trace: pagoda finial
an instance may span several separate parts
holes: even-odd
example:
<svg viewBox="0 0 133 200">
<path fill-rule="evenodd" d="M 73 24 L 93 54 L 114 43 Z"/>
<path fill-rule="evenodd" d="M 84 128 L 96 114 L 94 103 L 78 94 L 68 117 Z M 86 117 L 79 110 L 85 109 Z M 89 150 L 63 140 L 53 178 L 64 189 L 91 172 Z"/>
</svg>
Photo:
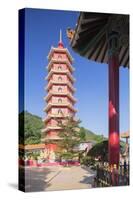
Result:
<svg viewBox="0 0 133 200">
<path fill-rule="evenodd" d="M 62 40 L 62 30 L 60 28 L 60 36 L 59 40 L 58 47 L 63 48 L 64 46 Z"/>
<path fill-rule="evenodd" d="M 62 42 L 62 30 L 60 28 L 60 38 L 59 42 Z"/>
</svg>

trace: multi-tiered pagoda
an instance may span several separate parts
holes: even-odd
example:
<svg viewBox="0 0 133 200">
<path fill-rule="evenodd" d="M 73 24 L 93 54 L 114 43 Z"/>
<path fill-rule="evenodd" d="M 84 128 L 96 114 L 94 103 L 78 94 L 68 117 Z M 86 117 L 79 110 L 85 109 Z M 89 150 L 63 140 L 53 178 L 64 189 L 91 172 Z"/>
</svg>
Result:
<svg viewBox="0 0 133 200">
<path fill-rule="evenodd" d="M 73 61 L 73 59 L 66 47 L 65 49 L 62 41 L 61 30 L 60 33 L 60 40 L 58 44 L 58 47 L 52 47 L 50 51 L 48 56 L 48 60 L 49 62 L 47 67 L 48 73 L 46 79 L 48 83 L 46 87 L 47 95 L 45 98 L 46 103 L 47 103 L 45 108 L 44 111 L 46 112 L 46 116 L 44 120 L 45 126 L 45 127 L 42 132 L 42 141 L 46 144 L 49 151 L 50 152 L 49 159 L 54 160 L 55 158 L 55 153 L 54 153 L 57 147 L 57 142 L 61 139 L 58 134 L 61 129 L 58 124 L 59 120 L 63 121 L 68 116 L 75 116 L 76 111 L 74 107 L 76 100 L 73 95 L 74 95 L 75 89 L 73 85 L 75 81 L 73 74 L 74 69 L 72 65 Z"/>
</svg>

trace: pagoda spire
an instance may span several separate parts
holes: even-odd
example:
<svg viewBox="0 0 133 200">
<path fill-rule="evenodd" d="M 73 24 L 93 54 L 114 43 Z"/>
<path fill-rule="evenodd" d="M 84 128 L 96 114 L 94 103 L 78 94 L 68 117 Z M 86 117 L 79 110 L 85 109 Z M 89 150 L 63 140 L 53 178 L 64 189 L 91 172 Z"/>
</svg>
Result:
<svg viewBox="0 0 133 200">
<path fill-rule="evenodd" d="M 59 48 L 63 48 L 64 46 L 62 40 L 62 30 L 60 28 L 60 34 L 58 46 Z"/>
<path fill-rule="evenodd" d="M 62 42 L 62 30 L 60 28 L 60 40 L 58 41 Z"/>
</svg>

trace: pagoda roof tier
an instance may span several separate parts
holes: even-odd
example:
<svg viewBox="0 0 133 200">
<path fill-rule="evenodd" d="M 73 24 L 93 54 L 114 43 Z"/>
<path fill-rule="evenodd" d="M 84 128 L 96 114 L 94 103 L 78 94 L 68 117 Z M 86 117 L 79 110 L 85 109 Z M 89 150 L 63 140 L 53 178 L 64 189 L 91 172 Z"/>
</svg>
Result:
<svg viewBox="0 0 133 200">
<path fill-rule="evenodd" d="M 77 112 L 77 110 L 69 103 L 48 103 L 44 110 L 46 112 L 52 107 L 67 107 L 73 111 L 73 112 Z"/>
<path fill-rule="evenodd" d="M 60 81 L 57 81 L 59 82 L 52 80 L 50 80 L 48 84 L 45 88 L 45 90 L 47 90 L 48 91 L 52 85 L 66 85 L 74 92 L 76 91 L 76 87 L 75 89 L 72 84 L 68 81 L 62 81 L 64 82 Z"/>
<path fill-rule="evenodd" d="M 62 64 L 63 63 L 67 64 L 67 65 L 69 68 L 71 72 L 75 71 L 74 67 L 72 66 L 70 62 L 66 59 L 61 59 L 57 58 L 59 59 L 52 58 L 49 63 L 47 67 L 48 71 L 50 70 L 53 63 Z"/>
<path fill-rule="evenodd" d="M 66 74 L 64 75 L 68 74 L 67 75 L 72 82 L 75 82 L 76 80 L 71 74 L 68 70 L 62 70 L 62 71 L 51 69 L 51 70 L 48 75 L 48 76 L 44 79 L 49 80 L 52 75 L 55 74 Z"/>
<path fill-rule="evenodd" d="M 52 136 L 47 135 L 45 138 L 41 138 L 41 142 L 45 142 L 51 140 L 62 140 L 62 138 L 60 138 L 60 137 L 56 135 Z"/>
<path fill-rule="evenodd" d="M 51 96 L 66 96 L 72 100 L 74 102 L 78 101 L 77 100 L 77 99 L 73 97 L 70 93 L 71 92 L 60 92 L 50 91 L 47 95 L 47 96 L 43 98 L 47 101 L 48 101 Z"/>
<path fill-rule="evenodd" d="M 47 122 L 48 121 L 52 118 L 54 119 L 55 118 L 63 118 L 70 117 L 70 115 L 58 114 L 48 114 L 44 120 L 43 118 L 43 122 Z M 75 118 L 74 120 L 76 120 Z"/>
<path fill-rule="evenodd" d="M 54 52 L 65 53 L 66 53 L 72 63 L 74 60 L 67 48 L 59 48 L 51 47 L 50 51 L 47 57 L 48 59 L 49 60 L 50 60 Z"/>
<path fill-rule="evenodd" d="M 51 130 L 60 130 L 62 128 L 58 126 L 49 126 L 41 130 L 42 134 L 43 132 L 47 132 Z"/>
</svg>

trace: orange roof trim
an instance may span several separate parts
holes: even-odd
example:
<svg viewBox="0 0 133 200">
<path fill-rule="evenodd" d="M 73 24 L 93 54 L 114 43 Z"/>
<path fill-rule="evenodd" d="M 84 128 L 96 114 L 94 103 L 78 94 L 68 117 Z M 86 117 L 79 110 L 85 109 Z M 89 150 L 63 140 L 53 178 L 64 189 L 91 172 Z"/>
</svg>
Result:
<svg viewBox="0 0 133 200">
<path fill-rule="evenodd" d="M 37 144 L 25 145 L 19 144 L 19 148 L 22 149 L 28 150 L 37 149 L 41 149 L 45 148 L 45 144 Z"/>
</svg>

